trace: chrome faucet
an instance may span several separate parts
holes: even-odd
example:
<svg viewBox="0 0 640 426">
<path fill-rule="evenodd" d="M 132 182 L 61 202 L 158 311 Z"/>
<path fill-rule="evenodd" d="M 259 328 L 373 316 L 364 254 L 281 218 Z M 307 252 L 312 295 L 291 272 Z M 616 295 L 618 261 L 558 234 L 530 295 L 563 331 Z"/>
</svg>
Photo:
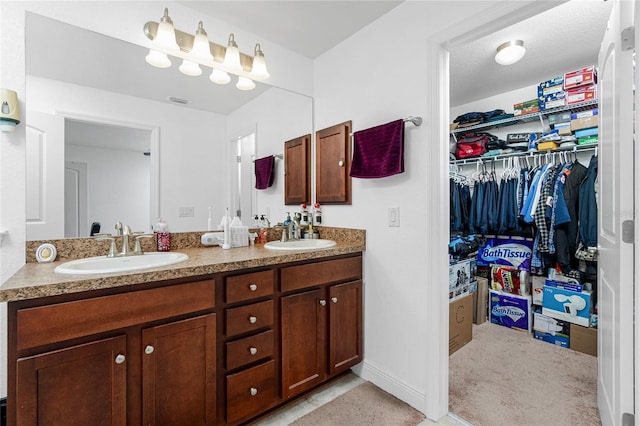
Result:
<svg viewBox="0 0 640 426">
<path fill-rule="evenodd" d="M 301 238 L 300 221 L 300 217 L 299 213 L 296 213 L 291 221 L 288 226 L 289 239 L 292 240 L 298 240 Z"/>
<path fill-rule="evenodd" d="M 122 232 L 122 249 L 118 256 L 127 256 L 133 253 L 130 251 L 129 242 L 129 235 L 131 235 L 131 230 L 129 226 L 128 225 L 124 225 Z"/>
</svg>

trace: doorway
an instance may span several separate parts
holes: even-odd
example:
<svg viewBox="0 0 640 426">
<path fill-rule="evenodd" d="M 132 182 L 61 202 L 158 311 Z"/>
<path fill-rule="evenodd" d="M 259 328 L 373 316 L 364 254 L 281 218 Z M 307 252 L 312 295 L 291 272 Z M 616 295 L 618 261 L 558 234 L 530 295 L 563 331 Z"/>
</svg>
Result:
<svg viewBox="0 0 640 426">
<path fill-rule="evenodd" d="M 253 226 L 253 216 L 257 213 L 257 197 L 255 189 L 255 183 L 254 166 L 256 146 L 256 134 L 255 130 L 251 130 L 232 140 L 232 152 L 236 154 L 232 164 L 232 180 L 233 184 L 232 199 L 234 213 L 242 222 L 246 226 Z"/>
</svg>

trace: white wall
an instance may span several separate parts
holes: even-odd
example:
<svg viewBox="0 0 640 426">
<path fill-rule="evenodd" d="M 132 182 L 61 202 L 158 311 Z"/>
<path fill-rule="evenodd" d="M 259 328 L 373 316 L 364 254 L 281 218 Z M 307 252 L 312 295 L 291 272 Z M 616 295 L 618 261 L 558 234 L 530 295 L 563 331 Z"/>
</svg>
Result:
<svg viewBox="0 0 640 426">
<path fill-rule="evenodd" d="M 312 98 L 273 87 L 252 101 L 228 116 L 228 126 L 230 138 L 243 134 L 248 128 L 256 128 L 256 158 L 260 158 L 270 155 L 283 154 L 284 142 L 313 132 L 313 121 Z M 298 211 L 300 206 L 284 206 L 284 160 L 277 159 L 275 164 L 276 170 L 276 175 L 273 186 L 265 190 L 257 190 L 257 211 L 261 214 L 269 214 L 269 219 L 273 225 L 278 222 L 283 222 L 286 216 L 285 211 Z"/>
</svg>

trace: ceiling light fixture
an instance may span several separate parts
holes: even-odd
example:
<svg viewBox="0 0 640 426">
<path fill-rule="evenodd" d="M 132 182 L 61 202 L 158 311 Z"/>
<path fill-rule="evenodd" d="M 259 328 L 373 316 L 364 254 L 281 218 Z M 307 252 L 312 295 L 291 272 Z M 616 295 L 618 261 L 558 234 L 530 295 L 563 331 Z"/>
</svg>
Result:
<svg viewBox="0 0 640 426">
<path fill-rule="evenodd" d="M 201 20 L 194 35 L 189 34 L 174 28 L 173 22 L 169 16 L 167 7 L 159 23 L 151 21 L 144 24 L 144 31 L 147 37 L 154 42 L 145 60 L 151 65 L 161 68 L 166 68 L 171 66 L 169 55 L 183 59 L 179 69 L 182 73 L 192 76 L 198 76 L 202 74 L 201 65 L 213 69 L 208 79 L 217 84 L 227 84 L 231 79 L 229 73 L 239 76 L 239 80 L 236 87 L 241 90 L 250 90 L 256 87 L 253 80 L 262 80 L 269 77 L 263 52 L 259 43 L 255 47 L 253 57 L 240 52 L 233 33 L 229 37 L 227 47 L 209 41 Z"/>
<path fill-rule="evenodd" d="M 495 60 L 498 64 L 503 65 L 509 65 L 513 64 L 517 62 L 523 58 L 526 52 L 523 40 L 510 40 L 498 46 L 496 55 L 495 56 Z"/>
</svg>

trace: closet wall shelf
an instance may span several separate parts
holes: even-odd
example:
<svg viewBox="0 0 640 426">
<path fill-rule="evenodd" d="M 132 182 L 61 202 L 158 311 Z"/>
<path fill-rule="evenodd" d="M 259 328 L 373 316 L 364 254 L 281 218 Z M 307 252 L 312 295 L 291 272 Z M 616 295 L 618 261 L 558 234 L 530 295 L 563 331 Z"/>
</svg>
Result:
<svg viewBox="0 0 640 426">
<path fill-rule="evenodd" d="M 559 107 L 551 109 L 515 117 L 483 123 L 477 125 L 454 129 L 450 131 L 450 134 L 454 136 L 459 133 L 463 133 L 468 131 L 514 125 L 522 123 L 526 123 L 540 120 L 549 115 L 567 111 L 576 112 L 586 110 L 598 105 L 598 99 L 572 105 Z"/>
<path fill-rule="evenodd" d="M 493 156 L 485 157 L 478 157 L 456 160 L 450 160 L 448 164 L 458 166 L 482 164 L 486 162 L 491 162 L 512 157 L 524 158 L 529 157 L 549 155 L 556 153 L 571 153 L 595 151 L 597 150 L 597 144 L 590 145 L 579 145 L 567 148 L 559 148 L 550 150 L 540 151 L 515 152 Z"/>
</svg>

